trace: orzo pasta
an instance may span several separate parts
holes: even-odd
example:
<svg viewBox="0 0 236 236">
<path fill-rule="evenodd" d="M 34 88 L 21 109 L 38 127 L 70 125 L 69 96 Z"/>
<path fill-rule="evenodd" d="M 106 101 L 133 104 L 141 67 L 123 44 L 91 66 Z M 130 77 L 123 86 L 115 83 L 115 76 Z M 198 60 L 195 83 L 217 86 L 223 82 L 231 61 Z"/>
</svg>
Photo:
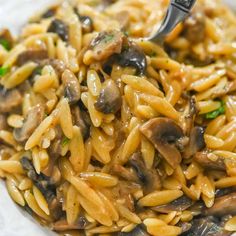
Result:
<svg viewBox="0 0 236 236">
<path fill-rule="evenodd" d="M 236 15 L 219 0 L 198 0 L 196 6 L 186 20 L 180 24 L 167 37 L 163 47 L 146 40 L 160 25 L 169 1 L 164 0 L 68 0 L 32 18 L 15 40 L 7 29 L 0 31 L 0 177 L 6 180 L 6 186 L 10 196 L 17 204 L 28 211 L 42 224 L 63 235 L 91 235 L 144 236 L 148 235 L 161 236 L 190 235 L 195 236 L 226 236 L 236 232 Z"/>
</svg>

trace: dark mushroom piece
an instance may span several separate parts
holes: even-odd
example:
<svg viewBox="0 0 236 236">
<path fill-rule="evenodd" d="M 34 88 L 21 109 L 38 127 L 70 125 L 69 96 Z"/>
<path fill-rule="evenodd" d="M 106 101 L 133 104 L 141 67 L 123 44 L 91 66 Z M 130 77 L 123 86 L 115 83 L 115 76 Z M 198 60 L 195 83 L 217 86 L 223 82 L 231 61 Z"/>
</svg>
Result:
<svg viewBox="0 0 236 236">
<path fill-rule="evenodd" d="M 91 58 L 96 61 L 101 61 L 107 59 L 112 55 L 116 53 L 118 54 L 121 53 L 123 43 L 125 36 L 122 32 L 115 30 L 111 30 L 113 31 L 107 31 L 99 33 L 98 36 L 94 39 L 92 41 L 89 49 L 85 54 L 89 53 Z"/>
<path fill-rule="evenodd" d="M 129 168 L 125 168 L 124 166 L 118 164 L 114 164 L 116 165 L 113 165 L 112 169 L 112 173 L 113 173 L 121 178 L 130 182 L 137 182 L 139 181 L 138 176 L 133 172 L 135 171 L 131 171 Z"/>
<path fill-rule="evenodd" d="M 5 115 L 0 114 L 0 130 L 6 130 L 8 127 L 7 123 L 7 119 Z"/>
<path fill-rule="evenodd" d="M 73 106 L 71 110 L 72 114 L 73 123 L 79 127 L 80 127 L 84 140 L 86 140 L 88 139 L 90 135 L 90 131 L 91 121 L 89 115 L 84 111 L 80 111 L 79 107 L 77 106 Z"/>
<path fill-rule="evenodd" d="M 192 226 L 189 231 L 186 232 L 180 235 L 184 236 L 228 236 L 232 234 L 233 233 L 225 231 L 222 227 L 219 226 L 219 222 L 215 219 L 212 217 L 208 217 L 204 218 L 196 219 L 191 222 Z"/>
<path fill-rule="evenodd" d="M 191 157 L 198 152 L 205 148 L 206 144 L 205 145 L 204 134 L 205 131 L 203 127 L 195 126 L 197 127 L 192 128 L 191 132 L 190 133 L 189 143 L 187 147 L 185 148 L 184 155 L 185 158 L 189 158 Z"/>
<path fill-rule="evenodd" d="M 38 188 L 44 196 L 47 201 L 49 205 L 50 215 L 56 220 L 58 220 L 63 214 L 62 209 L 62 205 L 56 195 L 56 187 L 49 177 L 41 173 L 42 174 L 37 174 L 32 163 L 27 157 L 23 157 L 20 161 L 21 164 L 23 168 L 27 173 L 27 175 L 33 182 Z"/>
<path fill-rule="evenodd" d="M 225 195 L 221 197 L 216 198 L 215 201 L 214 205 L 211 208 L 205 209 L 204 214 L 207 215 L 221 216 L 228 215 L 235 215 L 236 213 L 236 192 Z"/>
<path fill-rule="evenodd" d="M 80 19 L 82 26 L 83 33 L 89 33 L 93 31 L 93 20 L 88 16 L 80 16 Z"/>
<path fill-rule="evenodd" d="M 75 14 L 79 17 L 78 18 L 80 21 L 82 25 L 83 34 L 84 33 L 89 33 L 93 31 L 93 20 L 88 16 L 81 16 L 79 13 L 78 8 L 75 7 L 74 10 Z"/>
<path fill-rule="evenodd" d="M 3 86 L 0 85 L 0 113 L 7 113 L 12 111 L 18 107 L 21 104 L 22 100 L 22 96 L 19 90 L 17 89 L 6 90 Z"/>
<path fill-rule="evenodd" d="M 67 69 L 63 72 L 62 77 L 62 81 L 64 88 L 64 94 L 67 99 L 68 97 L 68 100 L 70 104 L 74 104 L 78 102 L 80 99 L 81 92 L 80 91 L 80 84 L 78 80 L 74 74 L 74 73 Z"/>
<path fill-rule="evenodd" d="M 40 66 L 42 67 L 46 65 L 51 65 L 54 69 L 59 77 L 61 77 L 62 73 L 66 70 L 66 66 L 63 61 L 62 61 L 58 59 L 45 59 L 47 60 L 40 61 Z"/>
<path fill-rule="evenodd" d="M 39 104 L 34 107 L 30 109 L 26 118 L 24 121 L 23 126 L 20 128 L 15 128 L 13 132 L 14 138 L 19 142 L 25 142 L 30 136 L 42 121 L 44 118 L 45 113 L 44 110 L 44 106 Z"/>
<path fill-rule="evenodd" d="M 48 58 L 48 54 L 47 50 L 44 49 L 38 50 L 29 49 L 29 50 L 23 52 L 19 54 L 16 61 L 16 65 L 21 66 L 26 63 L 30 61 L 37 62 L 41 60 L 47 59 Z"/>
<path fill-rule="evenodd" d="M 144 135 L 150 140 L 158 151 L 171 167 L 175 169 L 177 166 L 181 161 L 182 160 L 181 155 L 175 144 L 177 140 L 184 137 L 183 130 L 172 120 L 168 118 L 155 118 L 150 120 L 143 125 L 141 126 L 140 130 L 142 133 Z"/>
<path fill-rule="evenodd" d="M 154 168 L 148 170 L 145 165 L 142 158 L 141 153 L 135 153 L 130 157 L 129 162 L 129 164 L 134 170 L 138 177 L 139 183 L 143 186 L 144 190 L 144 193 L 147 194 L 156 190 L 160 190 L 161 188 L 161 182 L 160 177 L 158 173 Z"/>
<path fill-rule="evenodd" d="M 97 110 L 105 114 L 114 113 L 115 113 L 120 110 L 122 103 L 122 99 L 120 91 L 118 87 L 114 81 L 112 80 L 107 80 L 103 83 L 103 87 L 101 91 L 97 101 L 96 100 L 95 106 L 96 110 Z"/>
<path fill-rule="evenodd" d="M 109 59 L 107 64 L 110 65 L 114 63 L 115 63 L 123 67 L 132 67 L 136 69 L 138 74 L 144 75 L 146 71 L 147 66 L 147 62 L 145 54 L 139 46 L 134 43 L 129 42 L 123 49 L 121 53 L 119 54 L 115 54 Z"/>
<path fill-rule="evenodd" d="M 144 225 L 140 225 L 136 226 L 132 231 L 126 233 L 124 232 L 118 233 L 118 236 L 150 236 L 150 235 L 147 231 Z"/>
<path fill-rule="evenodd" d="M 199 9 L 197 10 L 192 12 L 189 16 L 184 22 L 184 34 L 188 40 L 192 43 L 198 43 L 203 42 L 203 41 L 205 37 L 206 19 L 204 12 Z"/>
<path fill-rule="evenodd" d="M 218 157 L 216 160 L 212 159 L 210 159 L 208 155 L 209 153 L 205 151 L 203 152 L 197 152 L 194 157 L 194 160 L 199 163 L 199 164 L 205 168 L 215 170 L 225 171 L 226 170 L 225 159 L 223 157 L 219 156 Z"/>
<path fill-rule="evenodd" d="M 69 29 L 67 25 L 61 20 L 58 19 L 54 19 L 49 26 L 47 32 L 50 32 L 58 34 L 59 37 L 64 41 L 68 41 L 69 37 Z"/>
<path fill-rule="evenodd" d="M 8 50 L 9 50 L 13 47 L 14 41 L 13 36 L 12 38 L 11 32 L 7 29 L 2 29 L 0 32 L 0 45 L 1 43 L 4 47 L 5 48 Z"/>
<path fill-rule="evenodd" d="M 70 226 L 66 220 L 60 220 L 54 223 L 53 226 L 53 230 L 61 232 L 69 230 L 81 230 L 86 229 L 86 227 L 90 224 L 84 216 L 79 216 L 78 221 L 71 225 Z"/>
<path fill-rule="evenodd" d="M 167 213 L 167 214 L 173 211 L 182 211 L 186 210 L 194 204 L 192 200 L 189 198 L 185 196 L 183 196 L 166 205 L 158 206 L 151 208 L 155 211 L 161 213 Z"/>
<path fill-rule="evenodd" d="M 52 17 L 56 14 L 57 8 L 55 5 L 54 7 L 52 7 L 50 8 L 41 15 L 41 18 L 48 18 Z"/>
</svg>

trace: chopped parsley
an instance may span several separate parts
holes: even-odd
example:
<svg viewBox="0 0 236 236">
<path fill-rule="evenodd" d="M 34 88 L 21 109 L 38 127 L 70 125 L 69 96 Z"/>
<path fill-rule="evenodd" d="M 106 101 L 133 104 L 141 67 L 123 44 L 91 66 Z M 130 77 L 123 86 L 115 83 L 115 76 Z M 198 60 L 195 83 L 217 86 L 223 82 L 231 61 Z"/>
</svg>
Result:
<svg viewBox="0 0 236 236">
<path fill-rule="evenodd" d="M 221 105 L 219 108 L 213 111 L 208 113 L 205 115 L 206 119 L 214 119 L 220 115 L 225 113 L 225 103 L 222 101 L 220 101 Z"/>
<path fill-rule="evenodd" d="M 114 37 L 114 35 L 108 34 L 109 35 L 105 35 L 102 41 L 105 43 L 107 43 L 111 41 Z"/>
<path fill-rule="evenodd" d="M 5 49 L 9 51 L 10 49 L 10 44 L 6 39 L 0 38 L 0 43 Z"/>
<path fill-rule="evenodd" d="M 7 67 L 0 67 L 0 76 L 4 76 L 5 75 L 9 72 L 9 68 Z"/>
<path fill-rule="evenodd" d="M 70 141 L 71 140 L 66 137 L 64 137 L 64 139 L 62 141 L 62 147 L 66 146 Z"/>
<path fill-rule="evenodd" d="M 128 31 L 124 31 L 124 34 L 127 38 L 129 36 L 129 32 Z"/>
</svg>

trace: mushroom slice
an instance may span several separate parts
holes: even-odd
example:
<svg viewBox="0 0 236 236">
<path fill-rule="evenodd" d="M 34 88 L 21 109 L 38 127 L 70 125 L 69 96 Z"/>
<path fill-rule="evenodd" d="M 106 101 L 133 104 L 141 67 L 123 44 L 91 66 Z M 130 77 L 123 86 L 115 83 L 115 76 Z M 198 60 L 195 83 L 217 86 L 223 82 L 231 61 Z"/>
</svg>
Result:
<svg viewBox="0 0 236 236">
<path fill-rule="evenodd" d="M 48 54 L 47 50 L 43 49 L 39 50 L 28 49 L 30 50 L 25 51 L 20 54 L 19 55 L 17 58 L 16 64 L 19 66 L 21 66 L 26 63 L 30 61 L 36 62 L 42 60 L 43 60 L 48 58 Z"/>
<path fill-rule="evenodd" d="M 185 196 L 183 196 L 166 205 L 153 207 L 152 209 L 155 211 L 162 213 L 167 213 L 167 214 L 173 211 L 183 211 L 187 209 L 193 205 L 194 204 L 192 200 Z"/>
<path fill-rule="evenodd" d="M 6 130 L 8 126 L 7 123 L 7 119 L 5 115 L 0 114 L 0 130 Z"/>
<path fill-rule="evenodd" d="M 205 210 L 204 213 L 206 215 L 222 216 L 227 215 L 235 215 L 236 213 L 236 192 L 216 198 L 215 201 L 214 205 L 212 207 Z"/>
<path fill-rule="evenodd" d="M 155 147 L 164 158 L 170 165 L 171 167 L 175 169 L 182 159 L 179 151 L 175 145 L 176 141 L 184 137 L 184 135 L 182 129 L 172 120 L 168 118 L 155 118 L 150 120 L 143 125 L 141 126 L 140 131 L 153 143 Z"/>
<path fill-rule="evenodd" d="M 59 37 L 64 41 L 68 41 L 69 37 L 69 29 L 68 27 L 62 20 L 58 19 L 54 19 L 49 26 L 47 32 L 50 32 L 58 34 Z"/>
<path fill-rule="evenodd" d="M 89 224 L 89 223 L 85 217 L 84 216 L 80 216 L 77 221 L 77 222 L 71 225 L 70 226 L 66 220 L 60 220 L 54 223 L 53 226 L 53 230 L 58 231 L 76 230 L 81 230 L 86 228 Z"/>
<path fill-rule="evenodd" d="M 67 69 L 63 72 L 62 77 L 62 82 L 64 86 L 64 93 L 66 98 L 68 98 L 70 104 L 74 104 L 78 102 L 80 99 L 80 84 L 78 80 L 74 74 L 74 73 Z"/>
<path fill-rule="evenodd" d="M 0 31 L 0 40 L 6 49 L 9 50 L 11 49 L 14 43 L 14 40 L 12 36 L 10 31 L 7 29 L 3 29 L 1 30 Z"/>
<path fill-rule="evenodd" d="M 224 158 L 219 156 L 218 157 L 217 159 L 210 159 L 209 156 L 209 152 L 208 154 L 205 150 L 204 152 L 197 152 L 194 157 L 194 160 L 204 167 L 208 169 L 218 170 L 222 171 L 226 170 L 226 166 L 224 160 Z"/>
<path fill-rule="evenodd" d="M 131 44 L 130 41 L 126 47 L 124 47 L 124 48 L 120 54 L 114 54 L 113 57 L 110 58 L 110 63 L 116 63 L 121 66 L 124 67 L 132 67 L 136 69 L 138 73 L 142 75 L 145 74 L 147 66 L 147 63 L 145 54 L 139 46 L 132 42 Z"/>
<path fill-rule="evenodd" d="M 111 30 L 113 31 L 107 31 L 99 33 L 97 37 L 93 40 L 92 41 L 90 45 L 90 50 L 86 51 L 88 52 L 84 54 L 86 58 L 86 54 L 89 53 L 92 59 L 96 61 L 100 61 L 104 60 L 108 58 L 112 55 L 116 53 L 121 53 L 123 41 L 125 36 L 124 35 L 122 32 L 115 30 Z"/>
<path fill-rule="evenodd" d="M 16 108 L 21 104 L 22 100 L 22 96 L 19 90 L 17 89 L 6 90 L 5 88 L 0 85 L 0 113 L 6 113 L 10 112 Z"/>
<path fill-rule="evenodd" d="M 91 121 L 89 115 L 84 111 L 80 111 L 79 107 L 77 106 L 75 106 L 71 108 L 73 122 L 76 126 L 80 127 L 84 140 L 86 140 L 88 139 L 90 135 L 90 131 Z"/>
<path fill-rule="evenodd" d="M 118 87 L 114 81 L 112 80 L 107 80 L 103 83 L 103 87 L 101 91 L 97 101 L 96 100 L 95 106 L 96 110 L 97 110 L 105 114 L 114 113 L 115 113 L 119 110 L 120 110 L 122 103 L 122 99 L 120 91 Z"/>
<path fill-rule="evenodd" d="M 41 173 L 42 174 L 37 174 L 32 163 L 27 157 L 23 157 L 20 161 L 21 164 L 24 170 L 27 171 L 27 175 L 34 183 L 44 196 L 47 201 L 49 205 L 50 215 L 56 220 L 57 220 L 61 217 L 63 213 L 62 210 L 62 206 L 61 202 L 57 199 L 56 194 L 56 186 L 52 182 L 50 177 L 48 177 Z"/>
<path fill-rule="evenodd" d="M 189 143 L 184 152 L 184 156 L 185 158 L 189 158 L 191 157 L 198 152 L 205 148 L 206 144 L 205 143 L 204 136 L 204 132 L 205 132 L 204 128 L 197 126 L 193 128 L 192 127 L 190 134 L 190 138 Z"/>
<path fill-rule="evenodd" d="M 144 225 L 137 225 L 132 231 L 125 233 L 126 232 L 118 233 L 118 236 L 150 236 L 150 235 L 147 231 Z"/>
<path fill-rule="evenodd" d="M 130 157 L 129 162 L 130 166 L 133 168 L 136 173 L 138 177 L 139 181 L 143 187 L 145 191 L 145 194 L 147 194 L 156 190 L 160 190 L 161 188 L 161 184 L 160 177 L 158 173 L 155 169 L 152 169 L 148 170 L 145 165 L 142 159 L 141 153 L 135 153 Z"/>
<path fill-rule="evenodd" d="M 46 65 L 51 65 L 54 69 L 59 77 L 61 77 L 62 73 L 65 71 L 66 67 L 65 63 L 62 61 L 58 59 L 48 59 L 40 61 L 40 66 L 42 67 Z"/>
<path fill-rule="evenodd" d="M 14 138 L 19 142 L 25 142 L 30 136 L 42 121 L 44 117 L 44 107 L 41 105 L 39 104 L 32 108 L 31 108 L 21 128 L 15 128 L 13 132 Z"/>
<path fill-rule="evenodd" d="M 184 24 L 184 32 L 187 39 L 192 43 L 199 43 L 203 41 L 205 36 L 206 21 L 206 17 L 204 13 L 204 12 L 199 9 L 197 11 L 193 11 L 185 21 Z"/>
<path fill-rule="evenodd" d="M 206 217 L 204 218 L 196 219 L 191 222 L 192 223 L 192 227 L 188 231 L 183 234 L 183 236 L 223 236 L 227 236 L 231 235 L 231 232 L 229 232 L 225 231 L 222 227 L 219 226 L 219 223 L 215 218 L 211 217 Z"/>
</svg>

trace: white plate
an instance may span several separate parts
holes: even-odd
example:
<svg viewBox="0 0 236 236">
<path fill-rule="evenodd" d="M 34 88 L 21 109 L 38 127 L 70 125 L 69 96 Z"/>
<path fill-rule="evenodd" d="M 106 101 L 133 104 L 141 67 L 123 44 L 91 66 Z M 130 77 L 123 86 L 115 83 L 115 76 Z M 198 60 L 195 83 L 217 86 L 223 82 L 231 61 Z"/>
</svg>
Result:
<svg viewBox="0 0 236 236">
<path fill-rule="evenodd" d="M 51 236 L 55 235 L 55 234 L 40 226 L 35 222 L 35 220 L 13 203 L 8 194 L 3 183 L 0 181 L 0 236 Z M 16 34 L 22 26 L 32 14 L 39 9 L 41 9 L 56 1 L 54 0 L 0 0 L 0 27 L 8 27 Z M 228 4 L 236 9 L 236 2 L 233 0 L 225 0 Z"/>
</svg>

